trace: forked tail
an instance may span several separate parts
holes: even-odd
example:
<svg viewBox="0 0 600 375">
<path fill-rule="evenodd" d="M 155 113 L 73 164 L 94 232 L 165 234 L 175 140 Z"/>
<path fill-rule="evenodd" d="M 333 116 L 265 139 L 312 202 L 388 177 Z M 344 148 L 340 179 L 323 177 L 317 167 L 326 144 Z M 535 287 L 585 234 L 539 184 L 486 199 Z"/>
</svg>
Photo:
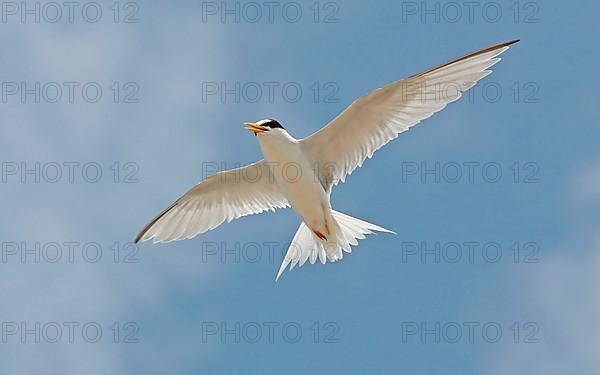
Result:
<svg viewBox="0 0 600 375">
<path fill-rule="evenodd" d="M 302 222 L 299 228 L 295 235 L 278 272 L 276 279 L 277 281 L 289 264 L 290 271 L 294 269 L 296 265 L 303 266 L 307 260 L 312 264 L 316 263 L 318 258 L 323 265 L 328 261 L 333 262 L 337 262 L 343 258 L 343 251 L 351 253 L 351 246 L 357 245 L 359 240 L 364 239 L 366 235 L 371 234 L 375 231 L 395 234 L 394 232 L 365 221 L 332 210 L 332 214 L 339 227 L 339 231 L 336 235 L 336 242 L 329 242 L 319 238 Z"/>
</svg>

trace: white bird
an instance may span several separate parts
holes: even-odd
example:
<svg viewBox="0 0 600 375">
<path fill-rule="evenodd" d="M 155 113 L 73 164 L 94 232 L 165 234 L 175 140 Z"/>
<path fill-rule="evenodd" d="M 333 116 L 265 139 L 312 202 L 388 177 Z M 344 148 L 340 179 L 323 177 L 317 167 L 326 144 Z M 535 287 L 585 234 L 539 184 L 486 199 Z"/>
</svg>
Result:
<svg viewBox="0 0 600 375">
<path fill-rule="evenodd" d="M 269 119 L 245 124 L 257 137 L 264 159 L 241 168 L 218 173 L 201 181 L 146 225 L 134 242 L 150 240 L 159 243 L 192 238 L 240 217 L 291 206 L 302 220 L 276 276 L 277 281 L 289 264 L 291 271 L 296 265 L 303 266 L 307 260 L 313 265 L 318 258 L 321 263 L 340 261 L 344 251 L 349 253 L 358 240 L 375 231 L 393 233 L 386 229 L 333 210 L 330 203 L 332 187 L 341 182 L 377 150 L 402 133 L 460 98 L 462 94 L 491 72 L 486 70 L 501 60 L 498 56 L 519 40 L 514 40 L 489 47 L 376 90 L 358 99 L 326 126 L 304 139 L 295 139 L 275 120 Z"/>
</svg>

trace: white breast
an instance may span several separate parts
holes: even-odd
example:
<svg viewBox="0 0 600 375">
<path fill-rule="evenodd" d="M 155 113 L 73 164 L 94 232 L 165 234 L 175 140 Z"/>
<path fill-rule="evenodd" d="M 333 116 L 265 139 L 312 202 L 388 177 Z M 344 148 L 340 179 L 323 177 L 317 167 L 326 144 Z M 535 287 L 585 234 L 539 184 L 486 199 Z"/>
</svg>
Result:
<svg viewBox="0 0 600 375">
<path fill-rule="evenodd" d="M 311 164 L 298 141 L 282 130 L 275 129 L 258 136 L 261 147 L 266 160 L 270 163 L 278 185 L 292 207 L 299 215 L 309 228 L 316 230 L 322 230 L 330 215 L 330 209 L 329 196 L 325 191 L 318 179 L 315 170 L 316 166 Z"/>
</svg>

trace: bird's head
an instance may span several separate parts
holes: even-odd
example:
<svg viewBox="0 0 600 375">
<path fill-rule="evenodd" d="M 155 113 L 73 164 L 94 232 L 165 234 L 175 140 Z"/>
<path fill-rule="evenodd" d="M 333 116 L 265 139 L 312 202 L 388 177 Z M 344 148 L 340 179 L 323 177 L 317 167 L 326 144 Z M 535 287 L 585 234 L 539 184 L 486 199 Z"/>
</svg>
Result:
<svg viewBox="0 0 600 375">
<path fill-rule="evenodd" d="M 256 136 L 259 135 L 263 136 L 266 135 L 282 135 L 287 133 L 281 124 L 277 121 L 273 119 L 265 119 L 255 123 L 249 122 L 245 122 L 246 129 L 253 132 Z"/>
</svg>

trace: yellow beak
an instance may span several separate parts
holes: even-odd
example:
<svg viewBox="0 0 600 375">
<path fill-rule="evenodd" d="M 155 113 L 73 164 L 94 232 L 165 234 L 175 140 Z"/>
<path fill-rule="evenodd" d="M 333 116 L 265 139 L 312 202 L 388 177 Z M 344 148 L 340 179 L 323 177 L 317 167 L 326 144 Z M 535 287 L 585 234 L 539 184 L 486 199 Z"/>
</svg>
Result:
<svg viewBox="0 0 600 375">
<path fill-rule="evenodd" d="M 243 124 L 247 126 L 246 127 L 245 129 L 253 132 L 256 134 L 258 134 L 264 132 L 268 130 L 267 128 L 260 125 L 256 123 L 246 122 Z"/>
</svg>

